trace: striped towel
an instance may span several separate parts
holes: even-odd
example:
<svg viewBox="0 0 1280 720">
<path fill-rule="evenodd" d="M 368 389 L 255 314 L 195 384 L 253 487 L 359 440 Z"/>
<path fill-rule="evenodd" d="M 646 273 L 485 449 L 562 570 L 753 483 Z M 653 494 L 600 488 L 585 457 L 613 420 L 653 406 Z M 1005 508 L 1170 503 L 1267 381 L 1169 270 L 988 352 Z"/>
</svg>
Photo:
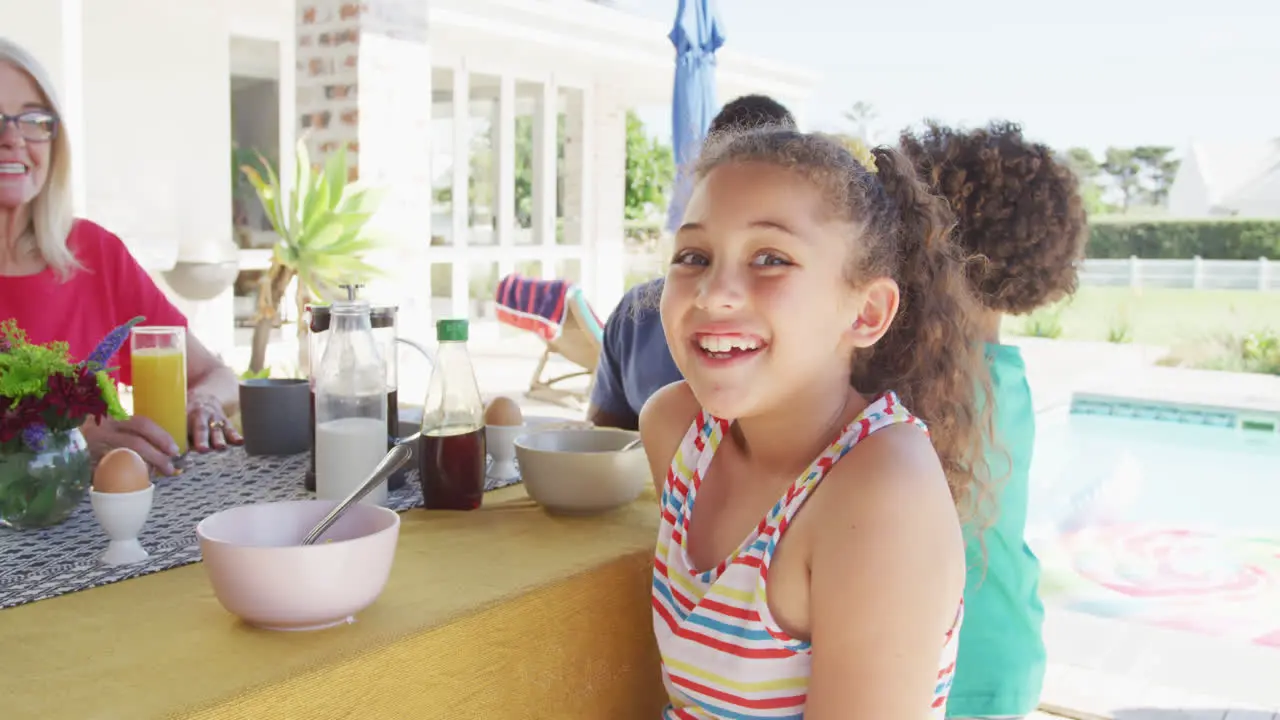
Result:
<svg viewBox="0 0 1280 720">
<path fill-rule="evenodd" d="M 509 325 L 536 333 L 545 340 L 552 340 L 559 336 L 566 312 L 566 301 L 572 284 L 564 280 L 537 280 L 516 273 L 505 276 L 498 284 L 496 295 L 498 321 Z"/>
</svg>

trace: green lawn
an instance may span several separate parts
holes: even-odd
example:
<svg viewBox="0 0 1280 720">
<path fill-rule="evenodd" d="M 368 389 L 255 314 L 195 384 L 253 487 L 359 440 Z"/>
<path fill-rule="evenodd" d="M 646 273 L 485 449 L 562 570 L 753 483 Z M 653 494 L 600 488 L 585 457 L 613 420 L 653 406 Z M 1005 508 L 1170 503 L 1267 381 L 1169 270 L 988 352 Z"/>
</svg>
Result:
<svg viewBox="0 0 1280 720">
<path fill-rule="evenodd" d="M 1247 291 L 1160 289 L 1142 289 L 1087 287 L 1080 289 L 1074 298 L 1060 308 L 1061 339 L 1105 341 L 1127 328 L 1128 341 L 1137 343 L 1174 346 L 1229 334 L 1236 335 L 1268 329 L 1280 332 L 1280 293 Z M 1003 331 L 1015 335 L 1043 335 L 1053 324 L 1054 311 L 1041 311 L 1031 316 L 1006 318 Z M 1041 332 L 1034 332 L 1035 325 L 1041 326 Z"/>
</svg>

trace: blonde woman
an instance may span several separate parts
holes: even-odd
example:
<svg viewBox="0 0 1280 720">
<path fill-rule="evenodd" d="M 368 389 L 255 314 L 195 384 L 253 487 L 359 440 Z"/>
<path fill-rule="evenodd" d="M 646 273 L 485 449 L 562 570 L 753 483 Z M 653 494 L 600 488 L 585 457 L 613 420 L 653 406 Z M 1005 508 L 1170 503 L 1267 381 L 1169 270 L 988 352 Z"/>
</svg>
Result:
<svg viewBox="0 0 1280 720">
<path fill-rule="evenodd" d="M 74 359 L 84 359 L 99 340 L 113 328 L 138 315 L 145 316 L 145 325 L 188 326 L 187 318 L 171 304 L 117 236 L 90 221 L 73 217 L 70 184 L 71 150 L 53 86 L 46 71 L 32 55 L 11 41 L 0 38 L 0 318 L 16 320 L 32 342 L 66 341 Z M 188 390 L 188 422 L 190 446 L 200 453 L 242 442 L 226 417 L 224 408 L 237 400 L 238 382 L 233 372 L 191 334 L 187 334 Z M 171 436 L 147 418 L 135 417 L 122 421 L 89 422 L 82 430 L 96 457 L 114 447 L 130 447 L 161 473 L 173 475 L 178 447 Z M 127 343 L 111 364 L 117 366 L 116 378 L 127 385 L 131 383 L 129 349 Z"/>
</svg>

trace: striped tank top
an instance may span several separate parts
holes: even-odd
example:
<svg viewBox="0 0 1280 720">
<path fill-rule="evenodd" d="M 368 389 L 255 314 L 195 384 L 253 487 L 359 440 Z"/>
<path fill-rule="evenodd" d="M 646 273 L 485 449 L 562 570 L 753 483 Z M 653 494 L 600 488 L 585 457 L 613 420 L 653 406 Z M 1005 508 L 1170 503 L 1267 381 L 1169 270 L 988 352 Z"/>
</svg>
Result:
<svg viewBox="0 0 1280 720">
<path fill-rule="evenodd" d="M 901 406 L 893 393 L 885 393 L 867 407 L 789 488 L 733 555 L 705 573 L 694 570 L 687 549 L 687 529 L 701 481 L 730 423 L 701 412 L 684 438 L 668 472 L 661 497 L 662 515 L 655 556 L 652 599 L 655 634 L 662 659 L 663 680 L 671 703 L 664 710 L 663 720 L 803 718 L 810 667 L 810 643 L 792 638 L 776 624 L 767 606 L 767 573 L 778 542 L 798 510 L 834 464 L 862 439 L 885 427 L 906 421 L 925 430 L 924 423 Z M 942 720 L 954 668 L 958 633 L 963 617 L 963 604 L 960 600 L 954 625 L 940 641 L 939 673 L 933 696 L 931 717 Z"/>
</svg>

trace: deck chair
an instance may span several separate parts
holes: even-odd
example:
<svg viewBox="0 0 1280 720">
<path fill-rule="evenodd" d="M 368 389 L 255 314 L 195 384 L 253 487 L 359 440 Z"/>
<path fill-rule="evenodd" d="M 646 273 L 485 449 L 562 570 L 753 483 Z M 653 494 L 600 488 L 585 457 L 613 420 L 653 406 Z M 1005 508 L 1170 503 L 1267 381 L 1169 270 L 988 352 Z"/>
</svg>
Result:
<svg viewBox="0 0 1280 720">
<path fill-rule="evenodd" d="M 588 303 L 580 287 L 565 280 L 538 280 L 513 273 L 501 279 L 496 292 L 497 317 L 500 322 L 538 335 L 545 343 L 544 351 L 535 369 L 526 396 L 533 398 L 561 404 L 583 406 L 588 402 L 594 383 L 594 373 L 602 350 L 603 324 Z M 578 366 L 580 370 L 549 378 L 543 377 L 552 356 L 559 356 Z M 591 376 L 586 391 L 569 390 L 562 387 L 563 382 L 584 376 Z"/>
</svg>

